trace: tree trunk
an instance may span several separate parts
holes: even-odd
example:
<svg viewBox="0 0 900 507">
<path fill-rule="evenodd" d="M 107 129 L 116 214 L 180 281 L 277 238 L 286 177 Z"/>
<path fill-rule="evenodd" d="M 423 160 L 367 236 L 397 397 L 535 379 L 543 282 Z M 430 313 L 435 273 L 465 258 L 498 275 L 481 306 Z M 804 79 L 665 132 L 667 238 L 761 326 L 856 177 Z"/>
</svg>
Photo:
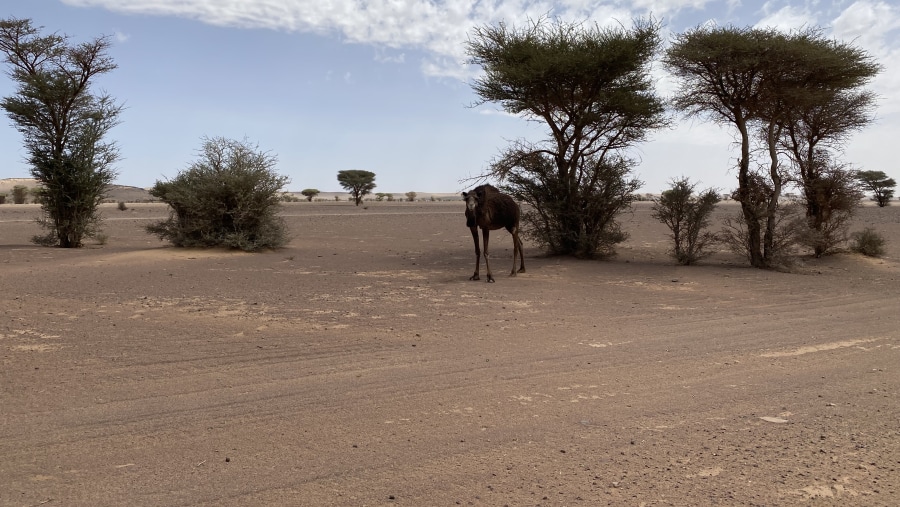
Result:
<svg viewBox="0 0 900 507">
<path fill-rule="evenodd" d="M 777 252 L 775 250 L 775 235 L 777 222 L 778 202 L 780 197 L 782 186 L 782 179 L 778 170 L 778 156 L 776 143 L 778 136 L 778 130 L 774 123 L 770 123 L 767 132 L 767 140 L 770 159 L 770 176 L 773 185 L 771 194 L 767 196 L 766 230 L 764 236 L 764 243 L 763 260 L 766 266 L 770 266 Z"/>
<path fill-rule="evenodd" d="M 750 164 L 750 143 L 746 120 L 741 114 L 735 114 L 735 121 L 741 136 L 741 158 L 739 162 L 739 171 L 738 180 L 739 184 L 738 195 L 747 228 L 747 247 L 751 266 L 761 268 L 766 266 L 762 251 L 760 216 L 757 216 L 757 210 L 752 201 L 751 180 L 749 168 Z"/>
</svg>

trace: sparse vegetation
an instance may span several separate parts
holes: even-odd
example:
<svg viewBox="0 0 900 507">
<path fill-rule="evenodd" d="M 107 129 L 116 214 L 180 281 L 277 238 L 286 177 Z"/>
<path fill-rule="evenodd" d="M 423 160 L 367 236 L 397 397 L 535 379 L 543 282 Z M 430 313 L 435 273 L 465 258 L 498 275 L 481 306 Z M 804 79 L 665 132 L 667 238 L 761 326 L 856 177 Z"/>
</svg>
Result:
<svg viewBox="0 0 900 507">
<path fill-rule="evenodd" d="M 861 231 L 856 232 L 852 234 L 852 239 L 850 247 L 852 251 L 871 257 L 879 257 L 884 254 L 886 241 L 882 235 L 872 228 L 866 228 Z"/>
<path fill-rule="evenodd" d="M 125 201 L 118 201 L 117 208 L 121 211 L 125 211 L 129 208 L 128 207 Z"/>
<path fill-rule="evenodd" d="M 416 201 L 417 193 L 413 191 L 412 191 L 405 193 L 406 201 L 410 202 L 414 202 Z"/>
<path fill-rule="evenodd" d="M 678 263 L 685 265 L 694 264 L 710 254 L 706 249 L 717 241 L 716 236 L 706 230 L 710 223 L 710 217 L 720 199 L 715 189 L 707 189 L 698 195 L 694 194 L 695 185 L 688 178 L 683 177 L 673 181 L 669 189 L 663 192 L 659 198 L 654 200 L 652 216 L 667 226 L 672 232 L 674 246 L 671 253 Z"/>
<path fill-rule="evenodd" d="M 170 181 L 157 181 L 149 193 L 172 207 L 168 220 L 147 226 L 147 231 L 180 247 L 202 247 L 221 246 L 249 251 L 282 247 L 288 240 L 283 222 L 277 214 L 280 204 L 280 190 L 289 180 L 273 171 L 277 159 L 245 141 L 238 141 L 221 138 L 206 138 L 204 142 L 200 158 Z"/>
</svg>

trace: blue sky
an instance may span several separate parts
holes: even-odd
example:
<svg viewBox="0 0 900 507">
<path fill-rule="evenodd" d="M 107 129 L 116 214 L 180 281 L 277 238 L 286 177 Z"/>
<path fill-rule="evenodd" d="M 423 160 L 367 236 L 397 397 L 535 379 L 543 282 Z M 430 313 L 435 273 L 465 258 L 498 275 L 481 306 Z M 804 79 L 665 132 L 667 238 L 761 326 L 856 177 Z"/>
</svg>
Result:
<svg viewBox="0 0 900 507">
<path fill-rule="evenodd" d="M 477 69 L 465 66 L 464 42 L 471 27 L 503 21 L 515 24 L 550 13 L 567 19 L 629 24 L 632 18 L 651 14 L 665 24 L 666 37 L 704 23 L 781 27 L 822 26 L 830 36 L 858 43 L 885 66 L 871 87 L 880 97 L 877 122 L 850 140 L 843 158 L 861 169 L 880 170 L 900 179 L 900 168 L 889 159 L 890 147 L 900 137 L 900 7 L 894 2 L 872 0 L 842 1 L 569 0 L 562 2 L 506 0 L 15 0 L 5 2 L 2 17 L 28 18 L 48 32 L 65 33 L 77 42 L 103 34 L 113 36 L 111 55 L 120 67 L 94 83 L 126 105 L 120 123 L 109 135 L 120 147 L 117 184 L 145 187 L 174 176 L 196 158 L 204 136 L 247 139 L 278 158 L 276 170 L 292 179 L 286 190 L 339 191 L 335 174 L 344 168 L 375 171 L 379 192 L 458 192 L 467 186 L 459 180 L 482 173 L 492 158 L 514 138 L 545 138 L 541 125 L 501 113 L 496 105 L 471 106 L 477 99 L 469 87 Z M 674 129 L 657 132 L 631 154 L 641 160 L 635 175 L 645 183 L 643 192 L 660 192 L 673 177 L 684 175 L 706 187 L 734 189 L 736 153 L 730 129 L 680 118 Z M 0 125 L 0 178 L 29 177 L 20 135 L 6 118 Z M 658 90 L 664 95 L 673 91 L 673 83 L 657 64 Z M 12 95 L 16 88 L 6 75 L 0 77 L 0 96 Z"/>
</svg>

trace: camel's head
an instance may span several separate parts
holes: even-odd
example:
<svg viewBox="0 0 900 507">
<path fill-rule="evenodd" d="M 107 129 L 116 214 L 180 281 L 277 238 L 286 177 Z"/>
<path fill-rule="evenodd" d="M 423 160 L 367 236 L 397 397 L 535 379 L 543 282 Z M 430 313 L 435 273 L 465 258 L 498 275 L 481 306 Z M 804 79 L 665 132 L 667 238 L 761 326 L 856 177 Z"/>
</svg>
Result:
<svg viewBox="0 0 900 507">
<path fill-rule="evenodd" d="M 466 203 L 466 209 L 465 211 L 467 227 L 476 227 L 476 222 L 475 209 L 478 203 L 476 194 L 473 190 L 473 192 L 463 192 L 462 195 Z"/>
</svg>

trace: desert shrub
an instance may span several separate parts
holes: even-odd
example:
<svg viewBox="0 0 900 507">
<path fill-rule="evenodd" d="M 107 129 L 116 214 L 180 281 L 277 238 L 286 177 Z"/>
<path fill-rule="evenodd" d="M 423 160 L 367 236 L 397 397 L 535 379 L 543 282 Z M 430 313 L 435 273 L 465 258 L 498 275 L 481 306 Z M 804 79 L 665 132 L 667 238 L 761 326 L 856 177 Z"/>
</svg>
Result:
<svg viewBox="0 0 900 507">
<path fill-rule="evenodd" d="M 800 205 L 796 203 L 789 203 L 778 207 L 771 246 L 765 254 L 770 266 L 776 267 L 790 264 L 790 255 L 794 253 L 799 240 L 798 232 L 806 230 L 805 222 Z M 733 252 L 751 261 L 750 238 L 744 214 L 739 212 L 736 216 L 724 218 L 724 227 L 716 237 Z M 767 220 L 766 214 L 761 214 L 760 220 Z"/>
<path fill-rule="evenodd" d="M 523 210 L 524 235 L 546 249 L 550 255 L 571 255 L 581 258 L 604 258 L 615 254 L 615 245 L 626 240 L 628 236 L 621 228 L 616 218 L 630 207 L 637 189 L 641 187 L 641 182 L 630 177 L 631 167 L 630 161 L 623 159 L 608 160 L 590 159 L 583 162 L 586 178 L 574 189 L 569 186 L 570 180 L 559 178 L 555 160 L 542 153 L 510 153 L 495 163 L 494 173 L 505 174 L 507 183 L 501 189 L 527 205 Z"/>
<path fill-rule="evenodd" d="M 29 193 L 27 187 L 22 185 L 15 185 L 12 190 L 12 198 L 14 204 L 25 204 Z"/>
<path fill-rule="evenodd" d="M 0 193 L 0 204 L 5 204 L 7 196 L 5 193 Z"/>
<path fill-rule="evenodd" d="M 848 227 L 853 214 L 851 210 L 832 211 L 828 221 L 818 224 L 818 229 L 812 222 L 813 218 L 807 217 L 807 226 L 799 229 L 796 236 L 798 244 L 813 251 L 816 257 L 833 253 L 848 240 Z"/>
<path fill-rule="evenodd" d="M 220 138 L 205 138 L 200 158 L 170 181 L 156 183 L 149 193 L 169 205 L 171 209 L 168 220 L 146 226 L 148 232 L 181 247 L 200 247 L 221 246 L 249 251 L 282 247 L 288 240 L 283 222 L 277 215 L 281 198 L 280 190 L 287 182 L 287 178 L 274 173 L 275 158 L 245 141 L 237 141 Z"/>
<path fill-rule="evenodd" d="M 127 204 L 123 201 L 118 201 L 117 208 L 121 211 L 125 211 L 128 209 Z"/>
<path fill-rule="evenodd" d="M 108 241 L 109 237 L 106 233 L 98 232 L 96 233 L 95 233 L 93 237 L 97 244 L 101 245 L 106 245 Z"/>
<path fill-rule="evenodd" d="M 411 202 L 415 202 L 417 196 L 417 192 L 412 191 L 405 193 L 406 201 Z"/>
<path fill-rule="evenodd" d="M 798 232 L 799 244 L 811 249 L 816 257 L 832 253 L 847 240 L 849 224 L 863 197 L 863 192 L 854 172 L 849 170 L 844 166 L 831 161 L 826 157 L 821 156 L 816 159 L 818 163 L 814 170 L 808 170 L 801 187 L 802 196 L 797 200 L 806 206 L 806 229 Z"/>
<path fill-rule="evenodd" d="M 864 230 L 853 233 L 851 237 L 852 241 L 850 247 L 852 251 L 871 257 L 878 257 L 884 254 L 884 248 L 886 241 L 883 236 L 872 228 L 865 228 Z"/>
<path fill-rule="evenodd" d="M 689 179 L 684 177 L 673 181 L 671 187 L 654 200 L 652 216 L 667 226 L 672 232 L 674 244 L 671 254 L 681 265 L 692 265 L 710 254 L 705 249 L 717 241 L 716 235 L 705 230 L 709 225 L 709 219 L 719 200 L 715 190 L 708 189 L 698 195 L 693 194 L 696 184 L 692 184 Z"/>
</svg>

